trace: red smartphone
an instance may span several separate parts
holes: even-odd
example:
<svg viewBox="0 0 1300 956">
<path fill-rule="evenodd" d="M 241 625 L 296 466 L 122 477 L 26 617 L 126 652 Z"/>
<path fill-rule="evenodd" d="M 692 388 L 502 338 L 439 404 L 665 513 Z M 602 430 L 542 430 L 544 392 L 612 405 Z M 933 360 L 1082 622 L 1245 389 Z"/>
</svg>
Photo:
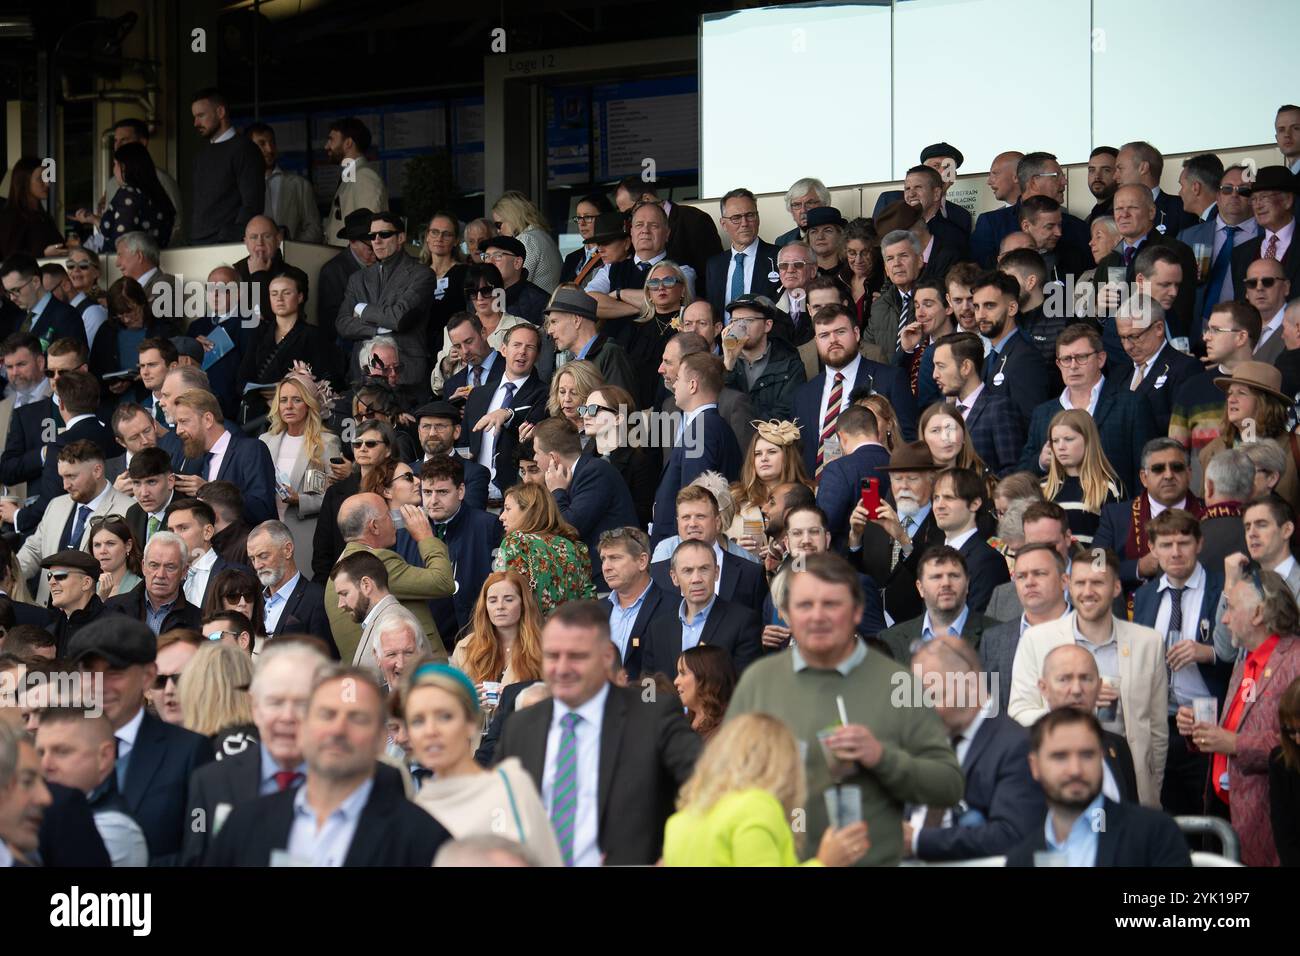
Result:
<svg viewBox="0 0 1300 956">
<path fill-rule="evenodd" d="M 861 485 L 861 501 L 869 516 L 873 521 L 877 516 L 877 511 L 881 503 L 879 484 L 879 478 L 862 478 Z"/>
</svg>

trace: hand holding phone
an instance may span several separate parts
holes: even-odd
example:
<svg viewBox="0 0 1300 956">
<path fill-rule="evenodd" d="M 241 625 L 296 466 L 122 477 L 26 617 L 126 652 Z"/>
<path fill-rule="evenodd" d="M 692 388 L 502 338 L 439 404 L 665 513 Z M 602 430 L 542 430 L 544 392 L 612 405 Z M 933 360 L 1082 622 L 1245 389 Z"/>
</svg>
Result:
<svg viewBox="0 0 1300 956">
<path fill-rule="evenodd" d="M 874 520 L 881 502 L 878 478 L 873 477 L 861 479 L 861 500 L 863 507 L 867 510 L 868 517 Z"/>
</svg>

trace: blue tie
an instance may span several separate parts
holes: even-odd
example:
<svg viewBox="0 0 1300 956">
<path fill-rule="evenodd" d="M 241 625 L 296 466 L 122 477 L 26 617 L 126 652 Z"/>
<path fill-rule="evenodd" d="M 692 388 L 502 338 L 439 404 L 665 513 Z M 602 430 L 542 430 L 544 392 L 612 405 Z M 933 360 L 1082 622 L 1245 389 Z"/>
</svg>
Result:
<svg viewBox="0 0 1300 956">
<path fill-rule="evenodd" d="M 734 301 L 745 293 L 744 281 L 745 257 L 743 253 L 736 253 L 733 258 L 734 266 L 731 279 L 729 301 Z"/>
<path fill-rule="evenodd" d="M 516 387 L 514 383 L 509 382 L 505 382 L 504 387 L 506 390 L 506 395 L 502 405 L 503 408 L 513 408 L 513 400 L 515 396 Z"/>
<path fill-rule="evenodd" d="M 74 548 L 79 549 L 82 534 L 91 511 L 89 505 L 81 505 L 78 508 L 73 526 L 69 538 L 63 544 L 62 548 Z"/>
<path fill-rule="evenodd" d="M 1229 225 L 1225 227 L 1225 239 L 1220 251 L 1212 265 L 1202 313 L 1202 318 L 1208 318 L 1214 306 L 1219 301 L 1225 281 L 1227 277 L 1236 233 L 1240 227 Z"/>
<path fill-rule="evenodd" d="M 206 452 L 202 457 L 200 476 L 205 482 L 209 480 L 209 469 L 214 456 L 212 452 Z"/>
<path fill-rule="evenodd" d="M 1125 248 L 1122 253 L 1123 264 L 1127 267 L 1131 265 L 1137 253 L 1137 247 L 1133 245 Z"/>
</svg>

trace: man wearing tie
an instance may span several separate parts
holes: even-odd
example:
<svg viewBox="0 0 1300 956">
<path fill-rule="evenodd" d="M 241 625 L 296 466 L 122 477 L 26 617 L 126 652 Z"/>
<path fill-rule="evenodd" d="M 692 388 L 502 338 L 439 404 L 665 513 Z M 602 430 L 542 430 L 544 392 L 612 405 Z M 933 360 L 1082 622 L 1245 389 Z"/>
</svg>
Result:
<svg viewBox="0 0 1300 956">
<path fill-rule="evenodd" d="M 229 481 L 241 488 L 244 499 L 244 520 L 252 526 L 277 517 L 274 470 L 269 451 L 264 443 L 227 429 L 217 399 L 209 392 L 190 388 L 176 397 L 170 406 L 179 439 L 183 444 L 183 451 L 175 479 L 175 487 L 185 496 L 195 496 L 205 483 L 217 480 Z M 173 454 L 173 466 L 177 465 L 177 456 Z"/>
<path fill-rule="evenodd" d="M 447 337 L 451 345 L 460 349 L 464 367 L 446 379 L 441 392 L 449 401 L 465 400 L 473 388 L 494 383 L 501 377 L 504 361 L 502 354 L 492 347 L 484 333 L 481 322 L 476 315 L 469 312 L 455 313 L 448 321 Z"/>
<path fill-rule="evenodd" d="M 916 281 L 920 276 L 925 264 L 922 255 L 923 247 L 918 237 L 909 229 L 895 229 L 885 235 L 880 246 L 886 274 L 891 286 L 884 289 L 872 305 L 865 336 L 867 340 L 881 348 L 886 356 L 896 355 L 901 346 L 900 332 L 915 320 L 912 298 Z"/>
<path fill-rule="evenodd" d="M 643 287 L 651 267 L 666 258 L 666 247 L 672 232 L 667 214 L 658 202 L 639 202 L 632 210 L 629 233 L 633 252 L 632 256 L 615 262 L 602 251 L 604 262 L 584 291 L 596 298 L 598 318 L 603 319 L 629 318 L 638 315 L 646 300 Z M 693 297 L 696 297 L 697 275 L 689 265 L 678 263 Z M 752 227 L 757 231 L 757 220 Z"/>
<path fill-rule="evenodd" d="M 133 456 L 127 471 L 134 500 L 123 515 L 141 549 L 156 532 L 166 528 L 166 513 L 174 498 L 175 477 L 172 471 L 171 457 L 163 449 L 154 447 L 145 449 Z"/>
<path fill-rule="evenodd" d="M 147 338 L 138 345 L 138 368 L 141 386 L 147 394 L 141 403 L 158 423 L 169 430 L 174 429 L 173 423 L 169 422 L 161 400 L 162 387 L 168 373 L 178 365 L 179 355 L 175 345 L 165 338 Z"/>
<path fill-rule="evenodd" d="M 758 237 L 760 223 L 756 197 L 748 189 L 738 188 L 726 193 L 721 200 L 720 226 L 730 240 L 730 248 L 711 257 L 708 261 L 706 281 L 707 297 L 716 315 L 723 315 L 726 304 L 747 293 L 760 294 L 776 300 L 780 286 L 776 264 L 779 250 Z"/>
<path fill-rule="evenodd" d="M 1016 468 L 1023 445 L 1024 431 L 1014 406 L 1008 398 L 987 389 L 982 379 L 984 360 L 983 345 L 978 336 L 963 331 L 944 336 L 936 342 L 934 352 L 934 378 L 945 398 L 952 402 L 965 423 L 967 432 L 978 455 L 993 474 L 1001 478 Z"/>
<path fill-rule="evenodd" d="M 474 459 L 490 471 L 492 478 L 489 488 L 489 504 L 500 501 L 505 491 L 517 481 L 517 471 L 513 461 L 513 453 L 519 441 L 519 429 L 525 421 L 535 423 L 545 417 L 547 388 L 537 375 L 535 366 L 540 350 L 541 332 L 536 326 L 524 324 L 509 329 L 503 345 L 504 361 L 503 372 L 495 387 L 478 389 L 470 393 L 465 410 L 465 421 L 475 423 L 470 435 L 470 449 Z"/>
<path fill-rule="evenodd" d="M 1235 295 L 1231 265 L 1235 247 L 1254 238 L 1258 230 L 1249 201 L 1252 185 L 1245 183 L 1246 168 L 1239 164 L 1224 171 L 1217 189 L 1217 201 L 1209 218 L 1182 231 L 1177 238 L 1194 249 L 1198 245 L 1210 246 L 1210 265 L 1207 274 L 1199 276 L 1194 314 L 1202 328 L 1208 320 L 1211 309 L 1220 302 L 1233 299 Z"/>
<path fill-rule="evenodd" d="M 1254 360 L 1273 365 L 1285 347 L 1282 332 L 1286 303 L 1290 297 L 1291 283 L 1286 276 L 1282 262 L 1265 256 L 1249 265 L 1244 282 L 1246 299 L 1261 315 L 1261 333 L 1253 354 Z"/>
</svg>

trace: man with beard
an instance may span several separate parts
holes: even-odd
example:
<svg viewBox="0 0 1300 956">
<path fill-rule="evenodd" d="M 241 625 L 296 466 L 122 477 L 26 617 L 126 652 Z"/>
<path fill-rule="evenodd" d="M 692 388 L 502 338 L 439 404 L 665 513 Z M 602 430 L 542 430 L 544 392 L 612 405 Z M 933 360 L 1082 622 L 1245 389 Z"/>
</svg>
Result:
<svg viewBox="0 0 1300 956">
<path fill-rule="evenodd" d="M 351 237 L 342 235 L 346 219 L 357 210 L 384 210 L 389 208 L 387 188 L 380 174 L 370 166 L 366 156 L 371 144 L 371 135 L 364 123 L 354 117 L 346 117 L 336 121 L 331 125 L 324 148 L 329 161 L 341 165 L 341 176 L 329 212 L 322 224 L 325 242 L 335 246 L 347 246 Z"/>
<path fill-rule="evenodd" d="M 460 458 L 464 471 L 464 505 L 481 511 L 487 506 L 490 471 L 477 462 L 455 455 L 454 448 L 461 435 L 461 412 L 449 401 L 434 401 L 416 410 L 418 440 L 423 450 L 423 458 L 409 463 L 412 470 L 418 474 L 423 464 L 438 457 Z"/>
<path fill-rule="evenodd" d="M 1050 712 L 1032 727 L 1030 738 L 1030 772 L 1043 788 L 1049 808 L 1043 826 L 1034 826 L 1027 840 L 1008 854 L 1007 866 L 1034 866 L 1036 852 L 1047 852 L 1064 857 L 1067 866 L 1187 867 L 1192 864 L 1187 844 L 1174 820 L 1160 811 L 1113 801 L 1103 795 L 1102 728 L 1094 715 L 1067 706 Z"/>
<path fill-rule="evenodd" d="M 371 643 L 378 620 L 385 612 L 401 607 L 400 603 L 388 590 L 388 575 L 382 561 L 370 552 L 358 551 L 342 559 L 333 569 L 331 576 L 340 610 L 346 612 L 355 623 L 361 626 L 361 637 L 357 647 L 358 654 Z"/>
<path fill-rule="evenodd" d="M 1090 227 L 1093 220 L 1100 216 L 1113 216 L 1113 196 L 1119 185 L 1116 178 L 1115 165 L 1119 150 L 1113 147 L 1101 146 L 1095 148 L 1090 155 L 1087 166 L 1088 189 L 1097 201 L 1086 220 Z"/>
<path fill-rule="evenodd" d="M 195 151 L 193 167 L 191 209 L 189 232 L 191 245 L 240 242 L 249 221 L 262 212 L 265 204 L 265 168 L 260 149 L 231 125 L 227 100 L 217 89 L 207 88 L 195 94 L 191 106 L 195 129 L 206 144 Z"/>
<path fill-rule="evenodd" d="M 251 525 L 276 518 L 274 466 L 266 445 L 258 440 L 227 429 L 217 398 L 208 392 L 190 388 L 170 402 L 170 411 L 176 423 L 176 434 L 182 443 L 183 451 L 175 479 L 175 489 L 185 496 L 195 496 L 207 482 L 219 480 L 229 481 L 241 488 L 244 498 L 244 519 Z"/>
<path fill-rule="evenodd" d="M 248 535 L 247 548 L 249 562 L 264 590 L 264 633 L 269 637 L 298 633 L 312 634 L 325 643 L 335 661 L 339 656 L 324 605 L 325 587 L 303 577 L 296 564 L 292 534 L 287 526 L 278 520 L 269 520 L 255 527 Z"/>
<path fill-rule="evenodd" d="M 983 371 L 984 385 L 991 392 L 1009 398 L 1018 410 L 1023 424 L 1027 426 L 1036 407 L 1048 397 L 1050 386 L 1049 371 L 1033 341 L 1018 328 L 1020 288 L 1018 281 L 1006 272 L 990 271 L 976 277 L 970 287 L 979 333 L 990 342 L 990 349 L 985 357 Z"/>
<path fill-rule="evenodd" d="M 968 601 L 969 576 L 967 563 L 958 550 L 947 545 L 938 545 L 926 549 L 919 559 L 916 587 L 925 609 L 922 615 L 899 623 L 880 633 L 879 638 L 889 649 L 894 659 L 901 664 L 907 664 L 920 647 L 939 637 L 950 635 L 963 639 L 974 649 L 979 647 L 984 628 L 993 624 Z"/>
</svg>

